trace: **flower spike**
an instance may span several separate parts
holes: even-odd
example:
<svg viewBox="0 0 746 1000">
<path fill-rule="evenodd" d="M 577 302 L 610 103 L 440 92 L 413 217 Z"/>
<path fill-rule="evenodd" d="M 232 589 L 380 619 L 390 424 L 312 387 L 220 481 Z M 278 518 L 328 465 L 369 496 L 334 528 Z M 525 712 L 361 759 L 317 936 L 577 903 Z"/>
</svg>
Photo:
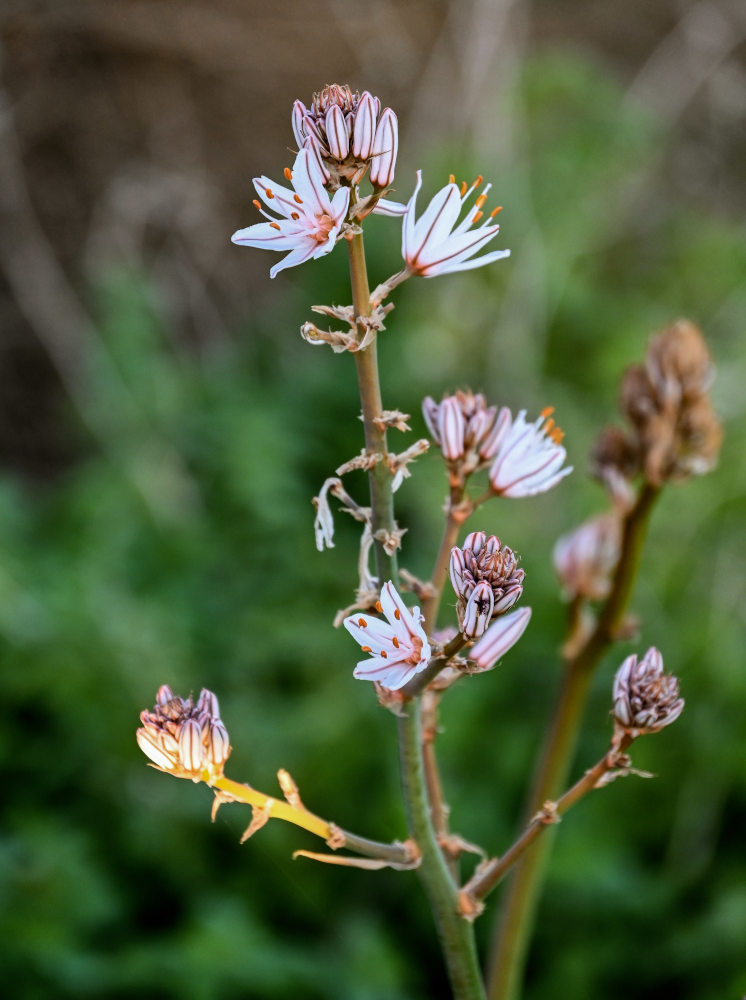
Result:
<svg viewBox="0 0 746 1000">
<path fill-rule="evenodd" d="M 344 626 L 365 652 L 369 654 L 369 658 L 359 662 L 354 671 L 355 678 L 376 681 L 389 690 L 398 690 L 407 684 L 413 677 L 427 666 L 431 656 L 431 648 L 421 624 L 422 620 L 418 606 L 410 609 L 405 605 L 392 582 L 388 581 L 382 588 L 378 608 L 388 621 L 362 614 L 352 615 L 344 620 Z"/>
<path fill-rule="evenodd" d="M 472 228 L 483 216 L 482 210 L 490 184 L 460 222 L 456 224 L 466 201 L 481 183 L 481 178 L 462 192 L 454 181 L 450 182 L 435 195 L 419 220 L 415 219 L 416 201 L 422 182 L 422 172 L 418 170 L 415 190 L 408 204 L 403 226 L 402 241 L 402 255 L 411 274 L 428 277 L 475 268 L 509 256 L 510 250 L 494 251 L 472 260 L 477 252 L 498 234 L 500 226 L 492 221 L 498 210 L 493 211 L 476 229 Z"/>
<path fill-rule="evenodd" d="M 319 162 L 308 149 L 300 149 L 291 172 L 293 190 L 273 183 L 269 178 L 263 176 L 254 179 L 254 185 L 259 196 L 266 206 L 279 214 L 275 217 L 260 207 L 261 213 L 268 221 L 237 231 L 231 238 L 234 243 L 279 251 L 291 251 L 269 271 L 272 278 L 281 270 L 330 253 L 334 247 L 349 208 L 350 188 L 339 188 L 331 199 L 324 187 L 324 176 Z"/>
</svg>

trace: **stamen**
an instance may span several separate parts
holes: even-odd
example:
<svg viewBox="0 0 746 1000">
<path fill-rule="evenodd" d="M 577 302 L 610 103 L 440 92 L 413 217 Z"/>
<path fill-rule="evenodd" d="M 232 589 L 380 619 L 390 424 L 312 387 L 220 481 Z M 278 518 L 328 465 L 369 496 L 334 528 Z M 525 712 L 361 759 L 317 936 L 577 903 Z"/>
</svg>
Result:
<svg viewBox="0 0 746 1000">
<path fill-rule="evenodd" d="M 300 217 L 299 213 L 298 213 L 294 211 L 292 212 L 291 213 L 291 218 L 294 220 L 298 220 Z"/>
<path fill-rule="evenodd" d="M 294 201 L 298 204 L 303 204 L 303 202 L 299 195 L 297 193 L 292 197 L 294 197 Z"/>
<path fill-rule="evenodd" d="M 563 439 L 566 433 L 558 427 L 555 427 L 550 436 L 555 444 L 560 444 Z"/>
<path fill-rule="evenodd" d="M 292 181 L 292 172 L 289 167 L 285 167 L 283 172 L 285 177 L 288 181 Z"/>
<path fill-rule="evenodd" d="M 388 655 L 385 650 L 381 650 L 380 655 L 382 658 L 387 659 L 388 657 Z"/>
<path fill-rule="evenodd" d="M 361 646 L 361 651 L 365 653 L 371 653 L 373 649 L 369 646 Z"/>
<path fill-rule="evenodd" d="M 503 206 L 497 206 L 490 214 L 490 218 L 493 218 L 503 210 Z"/>
<path fill-rule="evenodd" d="M 467 193 L 468 187 L 467 183 L 464 181 L 462 181 L 460 191 L 462 197 Z"/>
<path fill-rule="evenodd" d="M 261 203 L 258 199 L 254 199 L 252 203 L 257 209 L 261 211 L 262 207 Z"/>
<path fill-rule="evenodd" d="M 270 199 L 274 199 L 274 194 L 270 188 L 266 188 L 265 191 L 266 196 Z"/>
<path fill-rule="evenodd" d="M 476 200 L 475 205 L 477 208 L 481 208 L 487 200 L 487 195 L 483 193 L 483 194 L 479 196 Z"/>
<path fill-rule="evenodd" d="M 377 601 L 375 606 L 377 611 L 380 613 L 383 613 L 383 609 L 380 601 L 381 600 Z"/>
<path fill-rule="evenodd" d="M 555 408 L 552 406 L 546 406 L 540 413 L 540 417 L 545 418 L 549 417 L 554 412 Z"/>
<path fill-rule="evenodd" d="M 401 618 L 400 610 L 396 609 L 394 611 L 394 616 L 396 620 L 400 620 Z"/>
<path fill-rule="evenodd" d="M 455 182 L 455 175 L 451 173 L 450 175 L 449 173 L 449 182 L 450 184 L 454 184 Z"/>
<path fill-rule="evenodd" d="M 281 231 L 281 228 L 279 224 L 275 222 L 271 222 L 272 223 L 269 223 L 270 227 L 276 229 L 277 231 Z"/>
<path fill-rule="evenodd" d="M 544 428 L 544 432 L 547 436 L 551 436 L 553 430 L 556 426 L 554 419 L 550 417 L 546 422 Z"/>
<path fill-rule="evenodd" d="M 400 645 L 398 638 L 395 636 L 391 638 L 393 639 L 392 640 L 394 647 L 398 649 Z"/>
<path fill-rule="evenodd" d="M 368 624 L 366 620 L 364 618 L 360 617 L 358 620 L 358 624 L 360 627 L 367 628 Z"/>
<path fill-rule="evenodd" d="M 477 223 L 483 216 L 485 214 L 481 211 L 477 211 L 474 216 L 472 220 L 472 224 L 473 224 Z"/>
<path fill-rule="evenodd" d="M 472 187 L 476 189 L 477 188 L 483 183 L 483 175 L 479 174 L 481 175 L 478 175 L 473 183 Z"/>
</svg>

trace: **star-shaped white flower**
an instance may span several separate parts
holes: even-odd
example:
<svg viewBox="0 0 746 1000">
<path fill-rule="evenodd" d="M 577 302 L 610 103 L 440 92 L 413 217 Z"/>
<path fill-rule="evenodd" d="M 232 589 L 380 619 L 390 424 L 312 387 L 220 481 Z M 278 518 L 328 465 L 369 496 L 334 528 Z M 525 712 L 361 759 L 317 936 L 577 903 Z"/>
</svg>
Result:
<svg viewBox="0 0 746 1000">
<path fill-rule="evenodd" d="M 277 218 L 264 210 L 258 200 L 254 203 L 268 221 L 236 231 L 231 238 L 234 243 L 282 252 L 291 251 L 269 271 L 272 278 L 281 270 L 327 254 L 333 249 L 349 208 L 350 188 L 339 188 L 331 199 L 324 186 L 324 176 L 317 162 L 306 149 L 300 149 L 292 170 L 286 170 L 286 178 L 292 182 L 293 190 L 273 182 L 265 176 L 254 178 L 253 183 L 262 202 L 277 213 Z"/>
<path fill-rule="evenodd" d="M 524 497 L 546 492 L 572 471 L 572 467 L 562 468 L 567 453 L 560 443 L 563 434 L 551 418 L 552 408 L 545 409 L 534 423 L 526 423 L 526 410 L 520 411 L 517 417 L 512 419 L 509 409 L 503 408 L 490 436 L 481 447 L 480 454 L 487 459 L 493 459 L 489 474 L 490 484 L 494 492 L 499 495 L 514 498 Z"/>
<path fill-rule="evenodd" d="M 376 681 L 390 690 L 398 690 L 408 683 L 414 676 L 426 667 L 431 657 L 430 645 L 421 624 L 422 620 L 418 606 L 410 609 L 405 605 L 392 582 L 388 581 L 382 588 L 378 608 L 388 621 L 359 613 L 344 619 L 344 625 L 369 658 L 359 662 L 354 671 L 355 678 Z"/>
<path fill-rule="evenodd" d="M 403 224 L 402 243 L 402 255 L 411 274 L 429 277 L 478 267 L 511 255 L 509 250 L 494 251 L 473 260 L 474 254 L 496 236 L 500 227 L 493 221 L 500 209 L 496 208 L 477 229 L 472 228 L 484 215 L 482 208 L 491 185 L 487 185 L 472 207 L 457 226 L 457 220 L 467 199 L 483 183 L 480 176 L 468 190 L 464 184 L 460 190 L 453 179 L 435 195 L 419 220 L 415 220 L 416 200 L 422 183 L 421 171 L 417 171 L 417 184 L 408 205 Z"/>
</svg>

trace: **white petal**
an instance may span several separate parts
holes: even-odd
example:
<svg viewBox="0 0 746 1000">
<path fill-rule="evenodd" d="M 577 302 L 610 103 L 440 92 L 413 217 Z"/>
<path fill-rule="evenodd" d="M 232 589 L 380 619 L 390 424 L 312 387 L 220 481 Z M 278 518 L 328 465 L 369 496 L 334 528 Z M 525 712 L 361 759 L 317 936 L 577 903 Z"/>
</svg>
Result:
<svg viewBox="0 0 746 1000">
<path fill-rule="evenodd" d="M 399 217 L 405 215 L 407 211 L 407 205 L 403 203 L 387 199 L 380 198 L 373 209 L 372 214 L 391 217 Z"/>
</svg>

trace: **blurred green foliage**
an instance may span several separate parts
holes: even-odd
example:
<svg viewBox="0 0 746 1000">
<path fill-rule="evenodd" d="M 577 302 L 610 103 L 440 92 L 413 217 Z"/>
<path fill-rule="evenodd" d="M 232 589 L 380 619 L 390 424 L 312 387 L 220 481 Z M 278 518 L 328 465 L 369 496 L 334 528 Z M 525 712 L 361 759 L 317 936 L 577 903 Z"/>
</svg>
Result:
<svg viewBox="0 0 746 1000">
<path fill-rule="evenodd" d="M 5 819 L 0 842 L 0 967 L 20 998 L 291 998 L 361 1000 L 447 997 L 426 903 L 413 873 L 359 873 L 290 860 L 293 848 L 319 849 L 313 837 L 275 822 L 239 847 L 249 811 L 229 805 L 209 824 L 210 792 L 149 770 L 133 739 L 138 715 L 162 682 L 181 692 L 215 689 L 235 748 L 228 774 L 272 792 L 280 765 L 292 772 L 310 809 L 380 840 L 404 836 L 392 718 L 350 673 L 358 651 L 330 620 L 353 593 L 358 527 L 337 517 L 337 547 L 321 556 L 313 546 L 311 499 L 328 473 L 362 446 L 352 359 L 307 347 L 296 335 L 312 301 L 347 301 L 345 254 L 338 253 L 278 278 L 273 312 L 251 316 L 239 337 L 197 360 L 174 346 L 146 276 L 112 272 L 95 290 L 101 347 L 92 359 L 90 388 L 69 418 L 87 457 L 44 492 L 6 477 L 0 487 L 0 611 Z M 404 285 L 381 345 L 385 403 L 413 413 L 413 434 L 422 435 L 421 396 L 468 385 L 529 414 L 554 402 L 576 473 L 547 497 L 491 505 L 473 526 L 496 532 L 522 555 L 533 626 L 497 672 L 458 686 L 444 702 L 440 757 L 455 830 L 497 853 L 511 841 L 528 775 L 558 680 L 557 651 L 564 619 L 549 559 L 555 538 L 605 502 L 586 474 L 586 455 L 598 427 L 613 418 L 617 380 L 657 327 L 682 314 L 702 324 L 719 366 L 714 400 L 727 425 L 723 457 L 716 473 L 665 494 L 655 515 L 634 602 L 641 636 L 607 658 L 593 691 L 574 773 L 598 759 L 607 742 L 610 677 L 624 654 L 656 643 L 680 678 L 688 709 L 674 728 L 635 746 L 634 763 L 660 777 L 619 782 L 580 804 L 561 824 L 529 968 L 526 998 L 587 996 L 716 1000 L 746 992 L 746 912 L 743 610 L 744 494 L 743 357 L 738 323 L 746 304 L 746 239 L 742 228 L 683 203 L 666 183 L 667 128 L 623 101 L 615 85 L 576 58 L 545 58 L 527 68 L 521 93 L 526 141 L 503 165 L 468 164 L 496 178 L 512 260 L 483 271 Z M 439 534 L 444 477 L 436 454 L 421 459 L 397 496 L 399 522 L 408 528 L 401 562 L 426 576 Z M 367 247 L 374 282 L 397 268 L 399 231 L 390 220 L 371 220 Z M 437 153 L 425 175 L 431 194 L 455 160 Z M 489 935 L 490 908 L 478 927 L 483 947 Z M 348 485 L 363 501 L 366 480 L 360 475 Z"/>
</svg>

